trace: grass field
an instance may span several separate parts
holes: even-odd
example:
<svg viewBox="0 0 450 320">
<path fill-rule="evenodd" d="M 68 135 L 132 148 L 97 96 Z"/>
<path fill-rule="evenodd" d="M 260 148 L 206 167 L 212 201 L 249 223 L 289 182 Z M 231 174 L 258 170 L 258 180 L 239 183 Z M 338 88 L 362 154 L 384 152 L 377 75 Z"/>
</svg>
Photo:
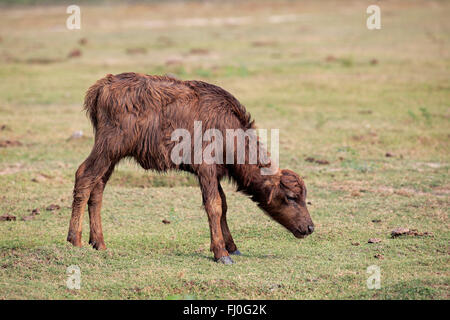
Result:
<svg viewBox="0 0 450 320">
<path fill-rule="evenodd" d="M 450 278 L 449 224 L 450 52 L 450 3 L 446 1 L 380 1 L 382 30 L 367 30 L 366 23 L 368 1 L 236 1 L 228 3 L 183 3 L 118 5 L 81 5 L 81 30 L 66 30 L 66 6 L 8 6 L 0 8 L 0 214 L 16 215 L 17 221 L 0 221 L 0 299 L 449 299 Z M 248 108 L 259 128 L 280 128 L 280 165 L 302 174 L 308 187 L 309 208 L 317 232 L 300 241 L 262 213 L 251 200 L 235 192 L 231 183 L 224 186 L 228 199 L 230 229 L 242 254 L 233 266 L 216 265 L 209 250 L 209 229 L 196 179 L 186 174 L 145 172 L 132 162 L 121 162 L 106 189 L 102 208 L 103 228 L 108 251 L 99 252 L 88 246 L 88 217 L 84 219 L 83 248 L 75 248 L 66 242 L 75 171 L 93 147 L 92 127 L 81 109 L 86 88 L 105 75 L 129 71 L 153 74 L 172 74 L 182 79 L 199 79 L 219 85 L 232 93 Z M 66 287 L 66 267 L 77 264 L 81 271 L 81 290 L 71 290 Z M 382 289 L 368 290 L 366 282 L 370 265 L 380 266 Z M 391 230 L 398 227 L 417 229 L 420 234 L 391 238 Z M 79 139 L 68 139 L 79 129 L 85 134 Z M 38 207 L 40 214 L 23 222 Z M 50 204 L 61 206 L 58 210 L 46 211 Z M 380 243 L 368 243 L 368 238 L 380 238 Z M 309 159 L 329 161 L 322 165 Z"/>
</svg>

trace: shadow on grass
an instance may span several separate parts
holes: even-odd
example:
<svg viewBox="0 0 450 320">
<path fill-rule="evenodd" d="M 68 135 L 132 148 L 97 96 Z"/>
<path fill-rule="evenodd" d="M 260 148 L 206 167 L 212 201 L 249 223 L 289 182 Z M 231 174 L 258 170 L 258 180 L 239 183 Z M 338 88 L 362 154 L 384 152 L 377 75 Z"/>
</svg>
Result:
<svg viewBox="0 0 450 320">
<path fill-rule="evenodd" d="M 202 260 L 214 261 L 214 257 L 212 252 L 207 253 L 205 252 L 195 252 L 189 253 L 178 251 L 180 252 L 173 252 L 167 254 L 173 256 L 187 258 Z M 278 256 L 271 254 L 257 254 L 249 253 L 251 254 L 243 253 L 240 255 L 229 255 L 235 262 L 239 260 L 250 259 L 273 260 L 278 260 L 282 258 Z"/>
</svg>

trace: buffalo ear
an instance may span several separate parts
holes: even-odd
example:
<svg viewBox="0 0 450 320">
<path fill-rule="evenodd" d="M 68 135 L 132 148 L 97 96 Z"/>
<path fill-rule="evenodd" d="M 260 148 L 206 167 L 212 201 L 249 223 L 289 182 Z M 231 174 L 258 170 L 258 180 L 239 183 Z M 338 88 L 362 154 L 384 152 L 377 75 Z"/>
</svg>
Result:
<svg viewBox="0 0 450 320">
<path fill-rule="evenodd" d="M 302 191 L 300 190 L 295 190 L 301 186 L 303 184 L 301 178 L 294 172 L 290 170 L 286 169 L 285 169 L 283 170 L 282 171 L 282 175 L 280 179 L 280 183 L 287 188 L 294 191 L 295 193 Z"/>
</svg>

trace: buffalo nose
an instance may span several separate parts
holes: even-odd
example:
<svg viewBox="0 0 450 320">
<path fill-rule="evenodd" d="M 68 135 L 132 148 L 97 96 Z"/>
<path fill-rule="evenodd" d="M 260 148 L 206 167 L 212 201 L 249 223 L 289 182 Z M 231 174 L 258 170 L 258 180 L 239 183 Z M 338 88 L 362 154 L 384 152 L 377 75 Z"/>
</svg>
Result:
<svg viewBox="0 0 450 320">
<path fill-rule="evenodd" d="M 314 229 L 314 226 L 313 225 L 309 225 L 308 227 L 308 231 L 311 233 L 313 233 Z"/>
</svg>

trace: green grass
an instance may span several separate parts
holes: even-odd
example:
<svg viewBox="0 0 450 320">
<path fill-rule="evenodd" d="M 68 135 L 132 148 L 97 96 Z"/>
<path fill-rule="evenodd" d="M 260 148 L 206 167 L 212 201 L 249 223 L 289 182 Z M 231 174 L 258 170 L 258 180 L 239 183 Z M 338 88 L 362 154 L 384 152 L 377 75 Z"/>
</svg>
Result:
<svg viewBox="0 0 450 320">
<path fill-rule="evenodd" d="M 262 2 L 205 5 L 200 3 L 97 6 L 82 4 L 82 30 L 65 30 L 65 6 L 7 7 L 0 11 L 0 129 L 0 140 L 19 140 L 23 145 L 0 149 L 0 215 L 7 213 L 17 216 L 17 221 L 0 221 L 0 299 L 404 299 L 449 299 L 449 275 L 449 119 L 450 7 L 445 1 L 393 1 L 381 4 L 383 29 L 371 32 L 365 28 L 365 2 L 334 1 Z M 262 213 L 246 196 L 236 193 L 233 186 L 225 183 L 230 229 L 243 256 L 234 258 L 237 264 L 225 266 L 214 263 L 209 247 L 209 228 L 195 177 L 174 172 L 164 175 L 144 171 L 132 162 L 121 162 L 105 191 L 102 214 L 107 252 L 97 252 L 88 246 L 88 218 L 84 220 L 83 248 L 74 248 L 66 242 L 75 170 L 91 151 L 93 136 L 89 121 L 81 110 L 85 89 L 105 74 L 129 71 L 157 74 L 171 73 L 183 79 L 201 79 L 221 86 L 234 94 L 249 109 L 259 128 L 280 128 L 280 164 L 303 175 L 308 188 L 309 209 L 317 231 L 306 239 L 298 240 Z M 188 12 L 199 18 L 252 16 L 251 23 L 234 26 L 180 27 L 169 22 L 186 18 Z M 66 288 L 66 267 L 78 264 L 82 277 L 81 291 Z M 367 266 L 378 265 L 381 270 L 381 290 L 370 290 L 366 288 Z M 399 226 L 434 234 L 427 237 L 390 238 L 390 231 Z M 298 15 L 294 22 L 268 24 L 267 15 Z M 33 221 L 20 220 L 37 207 L 41 212 Z M 305 161 L 307 156 L 330 161 L 328 166 Z M 80 58 L 67 59 L 68 52 L 77 48 L 83 52 Z M 84 139 L 67 140 L 77 129 L 84 131 Z M 127 55 L 128 48 L 146 48 L 142 54 Z M 52 212 L 44 209 L 53 202 L 62 208 Z M 151 27 L 154 20 L 169 21 L 160 27 Z M 381 243 L 367 244 L 368 238 L 381 238 Z M 80 38 L 87 38 L 85 46 L 78 43 Z"/>
</svg>

